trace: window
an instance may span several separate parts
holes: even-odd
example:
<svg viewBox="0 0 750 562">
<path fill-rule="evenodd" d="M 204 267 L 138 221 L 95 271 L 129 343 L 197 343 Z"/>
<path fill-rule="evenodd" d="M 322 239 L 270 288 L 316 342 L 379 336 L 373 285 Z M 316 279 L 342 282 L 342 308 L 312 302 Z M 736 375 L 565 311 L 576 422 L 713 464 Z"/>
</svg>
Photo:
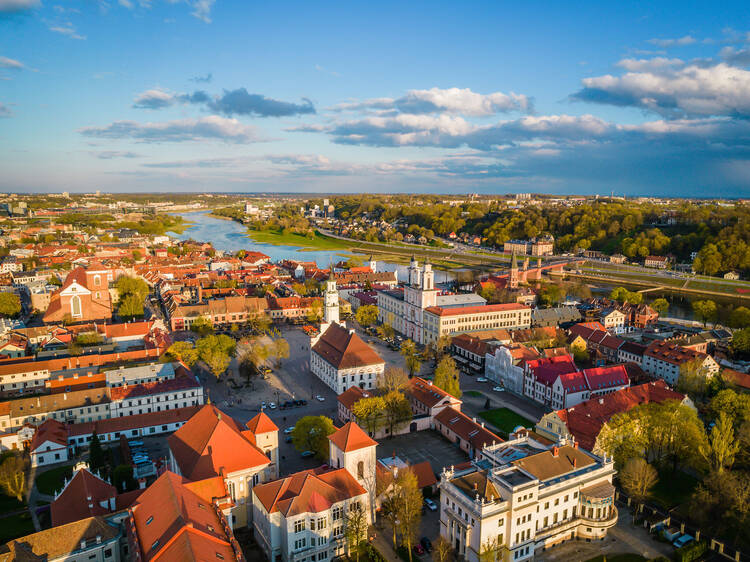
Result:
<svg viewBox="0 0 750 562">
<path fill-rule="evenodd" d="M 220 560 L 224 560 L 224 556 L 221 553 L 217 552 L 216 553 L 216 558 Z"/>
<path fill-rule="evenodd" d="M 363 461 L 359 461 L 357 466 L 358 478 L 363 480 L 364 476 L 364 463 Z"/>
<path fill-rule="evenodd" d="M 111 548 L 104 550 L 104 557 L 107 558 L 111 557 L 112 555 L 112 550 Z"/>
<path fill-rule="evenodd" d="M 342 506 L 338 506 L 333 508 L 333 512 L 332 517 L 333 521 L 336 521 L 342 518 L 343 512 Z"/>
<path fill-rule="evenodd" d="M 305 547 L 306 545 L 306 538 L 303 538 L 295 540 L 294 546 L 295 550 L 297 550 Z"/>
<path fill-rule="evenodd" d="M 294 528 L 295 533 L 298 533 L 305 530 L 305 519 L 301 520 L 295 521 Z"/>
<path fill-rule="evenodd" d="M 325 529 L 327 525 L 327 519 L 326 517 L 322 517 L 318 519 L 317 524 L 317 529 L 320 530 Z"/>
<path fill-rule="evenodd" d="M 148 525 L 153 522 L 154 517 L 150 515 L 146 521 L 146 525 Z"/>
</svg>

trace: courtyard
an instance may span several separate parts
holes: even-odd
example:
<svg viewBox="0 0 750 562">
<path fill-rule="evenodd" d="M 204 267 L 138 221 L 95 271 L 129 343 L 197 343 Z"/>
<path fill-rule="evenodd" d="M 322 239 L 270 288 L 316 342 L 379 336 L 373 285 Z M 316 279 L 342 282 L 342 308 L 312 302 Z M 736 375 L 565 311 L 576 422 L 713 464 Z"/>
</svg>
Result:
<svg viewBox="0 0 750 562">
<path fill-rule="evenodd" d="M 380 441 L 376 451 L 377 458 L 386 458 L 395 455 L 411 464 L 417 464 L 428 460 L 438 479 L 443 468 L 463 463 L 469 460 L 465 453 L 441 436 L 436 430 L 424 431 L 400 435 Z"/>
</svg>

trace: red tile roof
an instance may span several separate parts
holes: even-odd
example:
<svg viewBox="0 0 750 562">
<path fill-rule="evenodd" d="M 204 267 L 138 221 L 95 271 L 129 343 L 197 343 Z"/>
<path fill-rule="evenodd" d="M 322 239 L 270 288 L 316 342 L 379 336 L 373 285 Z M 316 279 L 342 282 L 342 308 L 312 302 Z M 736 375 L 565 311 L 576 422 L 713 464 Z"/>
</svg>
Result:
<svg viewBox="0 0 750 562">
<path fill-rule="evenodd" d="M 199 410 L 201 406 L 191 406 L 183 408 L 161 411 L 100 420 L 95 422 L 88 422 L 68 425 L 69 436 L 74 437 L 91 434 L 95 432 L 99 435 L 118 432 L 123 432 L 135 429 L 187 421 Z"/>
<path fill-rule="evenodd" d="M 284 478 L 254 487 L 253 492 L 257 497 L 268 513 L 280 512 L 286 517 L 307 513 L 316 513 L 330 509 L 330 505 L 366 494 L 366 491 L 345 468 L 322 472 L 314 470 L 303 471 Z"/>
<path fill-rule="evenodd" d="M 460 401 L 440 388 L 432 384 L 432 382 L 418 377 L 414 377 L 409 379 L 406 393 L 413 399 L 423 404 L 429 409 L 441 403 L 461 403 Z"/>
<path fill-rule="evenodd" d="M 363 398 L 364 398 L 370 395 L 357 386 L 353 386 L 337 396 L 338 402 L 342 404 L 347 410 L 351 411 L 354 404 Z"/>
<path fill-rule="evenodd" d="M 139 397 L 199 388 L 201 387 L 200 383 L 191 375 L 182 375 L 174 378 L 151 382 L 125 386 L 113 387 L 110 388 L 110 396 L 112 401 L 128 399 Z"/>
<path fill-rule="evenodd" d="M 380 364 L 384 363 L 383 359 L 355 333 L 351 332 L 338 324 L 333 323 L 326 330 L 312 349 L 316 353 L 337 369 L 346 369 Z"/>
<path fill-rule="evenodd" d="M 542 383 L 547 386 L 551 386 L 559 376 L 571 373 L 576 373 L 578 369 L 573 360 L 569 355 L 542 358 L 526 362 L 526 367 L 529 372 L 533 373 L 537 381 Z"/>
<path fill-rule="evenodd" d="M 50 505 L 52 526 L 62 525 L 92 516 L 110 513 L 109 502 L 107 507 L 102 507 L 101 502 L 108 502 L 115 497 L 117 492 L 114 486 L 84 468 L 77 471 L 62 492 Z"/>
<path fill-rule="evenodd" d="M 378 443 L 371 438 L 356 424 L 350 421 L 327 438 L 343 452 L 348 452 L 371 446 L 376 446 Z"/>
<path fill-rule="evenodd" d="M 681 365 L 695 359 L 705 359 L 707 354 L 683 347 L 668 341 L 653 341 L 647 348 L 644 355 L 649 356 L 655 359 L 677 365 Z"/>
<path fill-rule="evenodd" d="M 169 447 L 183 475 L 192 480 L 197 480 L 231 473 L 236 471 L 270 464 L 270 459 L 265 455 L 242 433 L 243 427 L 228 415 L 223 413 L 210 403 L 202 407 L 189 421 L 168 438 Z"/>
<path fill-rule="evenodd" d="M 660 379 L 649 383 L 630 387 L 600 397 L 596 397 L 570 408 L 556 411 L 557 415 L 582 447 L 588 450 L 592 450 L 602 426 L 615 414 L 625 412 L 636 406 L 653 402 L 658 403 L 668 400 L 684 400 L 685 396 L 670 389 L 664 381 Z"/>
<path fill-rule="evenodd" d="M 600 367 L 583 370 L 589 389 L 593 392 L 604 389 L 619 386 L 628 386 L 630 383 L 627 371 L 624 365 L 612 365 L 614 366 Z"/>
</svg>

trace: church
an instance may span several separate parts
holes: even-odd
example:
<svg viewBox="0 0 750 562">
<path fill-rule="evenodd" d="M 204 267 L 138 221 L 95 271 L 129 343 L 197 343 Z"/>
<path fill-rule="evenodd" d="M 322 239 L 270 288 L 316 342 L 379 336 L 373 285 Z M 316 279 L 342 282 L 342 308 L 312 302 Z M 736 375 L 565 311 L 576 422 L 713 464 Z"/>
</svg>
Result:
<svg viewBox="0 0 750 562">
<path fill-rule="evenodd" d="M 339 316 L 339 298 L 335 279 L 331 276 L 326 282 L 324 301 L 324 318 L 317 335 L 311 338 L 310 357 L 310 370 L 338 395 L 354 385 L 364 389 L 372 389 L 376 387 L 377 379 L 385 370 L 385 361 L 351 329 L 341 322 Z"/>
<path fill-rule="evenodd" d="M 108 285 L 115 280 L 113 271 L 98 264 L 93 264 L 87 269 L 78 266 L 69 274 L 60 288 L 51 296 L 49 305 L 43 319 L 45 323 L 60 323 L 66 318 L 75 323 L 110 320 L 112 316 L 112 301 Z"/>
</svg>

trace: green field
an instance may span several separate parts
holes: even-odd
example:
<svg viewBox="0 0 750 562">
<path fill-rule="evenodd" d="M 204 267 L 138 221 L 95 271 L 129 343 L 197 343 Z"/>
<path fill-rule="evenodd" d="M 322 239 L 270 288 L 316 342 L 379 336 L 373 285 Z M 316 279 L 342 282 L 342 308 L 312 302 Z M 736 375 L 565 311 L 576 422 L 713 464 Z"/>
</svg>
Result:
<svg viewBox="0 0 750 562">
<path fill-rule="evenodd" d="M 505 407 L 479 412 L 479 416 L 484 419 L 506 435 L 510 433 L 519 425 L 528 428 L 533 428 L 535 423 L 517 414 L 511 410 Z"/>
<path fill-rule="evenodd" d="M 349 250 L 351 245 L 345 241 L 336 239 L 323 235 L 316 231 L 314 240 L 303 235 L 295 233 L 286 233 L 276 230 L 266 230 L 262 231 L 250 230 L 247 236 L 256 242 L 277 245 L 281 245 L 294 246 L 314 250 Z"/>
<path fill-rule="evenodd" d="M 38 492 L 42 494 L 53 495 L 62 488 L 65 478 L 70 478 L 72 474 L 72 466 L 60 466 L 41 473 L 36 476 L 35 483 Z"/>
<path fill-rule="evenodd" d="M 470 391 L 463 392 L 464 396 L 476 397 L 479 398 L 483 397 L 483 395 L 481 392 L 473 390 L 468 390 Z"/>
</svg>

